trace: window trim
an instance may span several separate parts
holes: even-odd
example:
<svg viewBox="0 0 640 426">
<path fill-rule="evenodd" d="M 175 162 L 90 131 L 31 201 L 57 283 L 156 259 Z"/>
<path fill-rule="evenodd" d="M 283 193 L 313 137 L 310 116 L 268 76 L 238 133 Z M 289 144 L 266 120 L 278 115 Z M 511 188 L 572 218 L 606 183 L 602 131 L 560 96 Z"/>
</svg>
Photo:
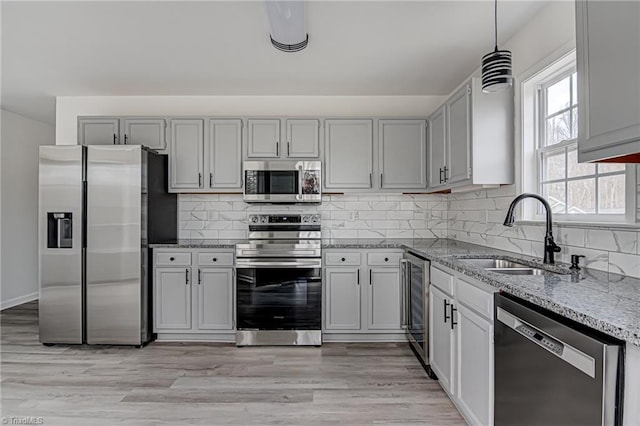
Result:
<svg viewBox="0 0 640 426">
<path fill-rule="evenodd" d="M 520 171 L 517 186 L 518 192 L 528 192 L 541 193 L 541 175 L 542 168 L 539 164 L 538 146 L 542 129 L 541 126 L 545 120 L 540 113 L 542 109 L 538 89 L 543 86 L 549 86 L 572 74 L 576 68 L 575 47 L 567 44 L 525 72 L 519 86 L 519 97 L 518 102 L 520 109 L 519 115 L 521 139 L 515 152 L 519 152 L 519 162 Z M 638 227 L 637 217 L 636 167 L 628 164 L 625 168 L 625 214 L 554 214 L 554 222 L 575 225 L 593 225 L 631 227 Z M 540 210 L 538 204 L 526 199 L 520 213 L 520 221 L 531 223 L 544 222 L 544 216 Z M 559 143 L 569 145 L 577 142 L 576 138 Z M 611 172 L 599 176 L 621 174 L 615 172 Z M 565 109 L 570 111 L 573 105 Z M 561 146 L 557 143 L 554 147 Z"/>
</svg>

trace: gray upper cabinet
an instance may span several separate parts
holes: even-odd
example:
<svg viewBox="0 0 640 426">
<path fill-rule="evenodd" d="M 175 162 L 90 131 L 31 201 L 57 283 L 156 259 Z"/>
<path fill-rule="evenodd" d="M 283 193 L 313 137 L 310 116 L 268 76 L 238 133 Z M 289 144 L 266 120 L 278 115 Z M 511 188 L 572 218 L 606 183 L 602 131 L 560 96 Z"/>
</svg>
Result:
<svg viewBox="0 0 640 426">
<path fill-rule="evenodd" d="M 280 119 L 248 119 L 247 142 L 247 158 L 278 158 L 280 155 Z"/>
<path fill-rule="evenodd" d="M 358 188 L 372 188 L 373 158 L 372 120 L 344 120 L 332 119 L 325 122 L 325 187 L 329 189 Z"/>
<path fill-rule="evenodd" d="M 175 119 L 171 121 L 171 146 L 169 160 L 170 186 L 170 190 L 183 189 L 198 189 L 203 188 L 203 170 L 204 166 L 203 157 L 203 153 L 204 141 L 203 137 L 204 121 L 200 119 Z"/>
<path fill-rule="evenodd" d="M 424 189 L 427 185 L 427 157 L 426 124 L 425 120 L 379 120 L 378 128 L 379 146 L 379 171 L 380 187 L 385 189 L 406 188 Z"/>
<path fill-rule="evenodd" d="M 447 102 L 448 116 L 448 140 L 447 163 L 444 175 L 444 180 L 449 183 L 453 183 L 465 180 L 470 178 L 470 174 L 471 120 L 470 102 L 471 90 L 470 85 L 465 85 Z"/>
<path fill-rule="evenodd" d="M 119 124 L 119 119 L 115 118 L 78 118 L 78 143 L 81 145 L 107 145 L 118 144 L 120 131 Z"/>
<path fill-rule="evenodd" d="M 226 120 L 218 119 L 211 119 L 209 125 L 209 134 L 207 147 L 208 169 L 208 188 L 215 189 L 229 189 L 233 188 L 238 189 L 242 187 L 242 121 L 239 119 L 230 119 Z"/>
<path fill-rule="evenodd" d="M 166 119 L 123 119 L 123 135 L 120 143 L 134 145 L 142 145 L 155 150 L 161 151 L 166 149 L 166 141 L 165 137 L 166 123 Z"/>
<path fill-rule="evenodd" d="M 513 88 L 496 93 L 486 94 L 481 92 L 481 80 L 474 77 L 459 89 L 438 109 L 429 118 L 429 190 L 442 191 L 453 189 L 460 191 L 495 187 L 505 184 L 512 184 L 514 179 L 514 101 Z"/>
<path fill-rule="evenodd" d="M 429 165 L 428 169 L 429 175 L 429 188 L 436 188 L 444 185 L 444 169 L 446 161 L 446 133 L 445 110 L 444 104 L 429 117 Z"/>
<path fill-rule="evenodd" d="M 576 44 L 578 87 L 578 162 L 597 161 L 609 159 L 623 163 L 640 162 L 640 1 L 604 1 L 578 0 L 576 4 Z"/>
<path fill-rule="evenodd" d="M 320 154 L 319 149 L 319 120 L 311 119 L 286 119 L 286 134 L 287 136 L 285 156 L 289 158 L 318 158 Z"/>
</svg>

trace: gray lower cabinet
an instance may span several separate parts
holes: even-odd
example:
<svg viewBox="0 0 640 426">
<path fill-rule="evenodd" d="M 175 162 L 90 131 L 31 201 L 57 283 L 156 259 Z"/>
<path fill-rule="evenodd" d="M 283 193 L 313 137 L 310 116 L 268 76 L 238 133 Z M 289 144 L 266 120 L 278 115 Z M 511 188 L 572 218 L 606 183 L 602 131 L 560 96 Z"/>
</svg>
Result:
<svg viewBox="0 0 640 426">
<path fill-rule="evenodd" d="M 179 192 L 175 190 L 194 189 L 203 189 L 204 157 L 204 120 L 200 119 L 175 119 L 171 121 L 171 144 L 169 160 L 169 171 L 170 177 L 169 181 L 170 191 Z"/>
<path fill-rule="evenodd" d="M 154 331 L 162 330 L 188 330 L 192 328 L 191 301 L 192 298 L 190 281 L 191 275 L 191 267 L 156 267 L 154 277 Z"/>
<path fill-rule="evenodd" d="M 401 301 L 400 260 L 403 252 L 385 249 L 353 250 L 330 249 L 325 251 L 324 258 L 325 267 L 324 274 L 324 322 L 323 329 L 326 334 L 356 335 L 360 334 L 381 335 L 379 334 L 399 335 L 404 333 L 401 327 Z"/>
<path fill-rule="evenodd" d="M 154 322 L 153 329 L 161 341 L 167 335 L 171 340 L 181 335 L 186 340 L 197 338 L 194 334 L 206 339 L 228 341 L 232 339 L 235 326 L 235 298 L 234 294 L 235 284 L 234 255 L 233 250 L 225 249 L 154 249 L 154 281 L 153 285 L 154 299 Z"/>
<path fill-rule="evenodd" d="M 242 188 L 242 121 L 239 119 L 211 119 L 209 126 L 209 134 L 207 147 L 208 171 L 208 188 L 213 189 L 238 189 Z"/>
<path fill-rule="evenodd" d="M 578 162 L 588 162 L 606 160 L 621 163 L 640 163 L 640 1 L 613 1 L 579 0 L 576 4 L 576 49 L 578 84 Z"/>
<path fill-rule="evenodd" d="M 379 171 L 380 187 L 384 189 L 426 189 L 427 183 L 427 153 L 426 120 L 379 120 L 378 127 Z"/>
<path fill-rule="evenodd" d="M 95 118 L 87 117 L 78 119 L 78 144 L 83 145 L 110 145 L 120 143 L 120 124 L 118 118 Z"/>
<path fill-rule="evenodd" d="M 110 145 L 114 144 L 129 145 L 141 145 L 158 151 L 162 151 L 166 149 L 166 120 L 162 118 L 108 117 L 82 117 L 78 119 L 78 143 L 82 145 Z"/>
<path fill-rule="evenodd" d="M 279 158 L 281 153 L 280 136 L 280 119 L 247 119 L 247 158 Z"/>
<path fill-rule="evenodd" d="M 373 121 L 366 119 L 352 120 L 332 119 L 325 121 L 325 145 L 324 154 L 325 180 L 324 187 L 328 189 L 361 188 L 373 188 Z"/>
</svg>

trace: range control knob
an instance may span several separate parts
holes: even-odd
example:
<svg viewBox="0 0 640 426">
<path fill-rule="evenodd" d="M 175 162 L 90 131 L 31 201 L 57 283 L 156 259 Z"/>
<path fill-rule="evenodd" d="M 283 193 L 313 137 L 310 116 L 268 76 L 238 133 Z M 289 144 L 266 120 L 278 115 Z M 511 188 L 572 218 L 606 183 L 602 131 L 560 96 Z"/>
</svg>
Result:
<svg viewBox="0 0 640 426">
<path fill-rule="evenodd" d="M 311 222 L 314 223 L 319 223 L 320 218 L 319 215 L 314 215 L 312 216 L 311 217 Z"/>
<path fill-rule="evenodd" d="M 267 223 L 268 221 L 268 216 L 261 216 L 260 218 L 260 222 L 263 223 Z"/>
<path fill-rule="evenodd" d="M 304 223 L 308 223 L 310 218 L 308 215 L 304 215 L 303 217 L 302 215 L 302 222 Z"/>
<path fill-rule="evenodd" d="M 257 223 L 258 221 L 258 216 L 253 215 L 249 217 L 251 218 L 250 219 L 251 223 Z"/>
</svg>

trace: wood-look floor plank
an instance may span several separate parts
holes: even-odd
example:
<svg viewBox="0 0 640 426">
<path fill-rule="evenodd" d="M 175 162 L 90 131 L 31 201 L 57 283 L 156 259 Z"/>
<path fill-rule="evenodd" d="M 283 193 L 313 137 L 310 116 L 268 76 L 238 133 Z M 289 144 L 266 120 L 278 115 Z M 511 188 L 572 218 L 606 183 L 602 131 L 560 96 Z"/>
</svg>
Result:
<svg viewBox="0 0 640 426">
<path fill-rule="evenodd" d="M 38 341 L 38 303 L 29 303 L 0 312 L 0 387 L 1 393 L 0 408 L 5 419 L 42 418 L 45 425 L 134 425 L 139 426 L 178 425 L 302 425 L 309 426 L 334 424 L 355 425 L 391 424 L 396 425 L 462 425 L 464 421 L 437 382 L 430 380 L 406 344 L 388 343 L 330 343 L 320 347 L 253 347 L 237 348 L 231 344 L 191 343 L 152 343 L 141 349 L 131 347 L 67 345 L 43 346 Z"/>
</svg>

